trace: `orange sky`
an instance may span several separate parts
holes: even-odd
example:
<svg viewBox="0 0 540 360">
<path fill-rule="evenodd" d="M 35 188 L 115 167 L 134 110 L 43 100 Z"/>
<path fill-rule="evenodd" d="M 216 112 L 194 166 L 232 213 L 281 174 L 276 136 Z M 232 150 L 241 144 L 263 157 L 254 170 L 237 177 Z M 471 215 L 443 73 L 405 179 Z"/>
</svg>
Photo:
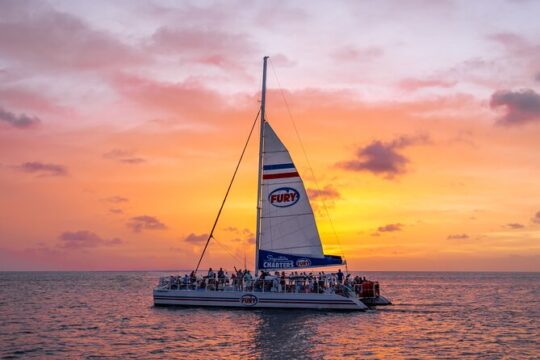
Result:
<svg viewBox="0 0 540 360">
<path fill-rule="evenodd" d="M 481 2 L 472 8 L 454 1 L 427 6 L 421 1 L 397 15 L 383 2 L 368 8 L 345 2 L 334 8 L 315 2 L 313 7 L 274 7 L 261 3 L 212 6 L 186 2 L 171 6 L 163 3 L 127 4 L 21 1 L 0 4 L 0 270 L 117 270 L 193 268 L 213 222 L 258 107 L 262 56 L 270 55 L 267 119 L 288 147 L 310 193 L 326 253 L 344 254 L 351 270 L 437 270 L 540 271 L 540 264 L 540 57 L 539 28 L 531 18 L 539 4 L 503 2 Z M 253 267 L 258 137 L 253 138 L 203 266 L 243 266 L 244 256 Z M 308 156 L 306 160 L 279 88 L 287 101 Z M 506 15 L 478 26 L 478 17 L 498 14 L 501 7 Z M 373 16 L 379 16 L 388 28 L 371 23 Z M 277 24 L 267 22 L 270 15 L 279 20 Z M 301 32 L 306 27 L 319 32 Z M 331 223 L 322 207 L 327 206 Z"/>
</svg>

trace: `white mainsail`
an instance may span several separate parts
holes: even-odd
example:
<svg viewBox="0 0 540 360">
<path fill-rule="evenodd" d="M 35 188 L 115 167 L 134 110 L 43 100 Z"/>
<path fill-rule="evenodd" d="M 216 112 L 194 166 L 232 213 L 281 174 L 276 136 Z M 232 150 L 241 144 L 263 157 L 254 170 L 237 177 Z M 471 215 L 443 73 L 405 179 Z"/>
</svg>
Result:
<svg viewBox="0 0 540 360">
<path fill-rule="evenodd" d="M 267 121 L 264 123 L 263 158 L 262 189 L 262 212 L 260 242 L 260 249 L 287 254 L 320 258 L 324 258 L 321 242 L 310 203 L 302 180 L 297 171 L 289 153 Z"/>
<path fill-rule="evenodd" d="M 279 269 L 326 266 L 343 264 L 340 256 L 324 255 L 313 212 L 302 180 L 293 162 L 289 153 L 268 122 L 264 122 L 262 140 L 262 161 L 260 229 L 257 253 L 258 269 Z"/>
</svg>

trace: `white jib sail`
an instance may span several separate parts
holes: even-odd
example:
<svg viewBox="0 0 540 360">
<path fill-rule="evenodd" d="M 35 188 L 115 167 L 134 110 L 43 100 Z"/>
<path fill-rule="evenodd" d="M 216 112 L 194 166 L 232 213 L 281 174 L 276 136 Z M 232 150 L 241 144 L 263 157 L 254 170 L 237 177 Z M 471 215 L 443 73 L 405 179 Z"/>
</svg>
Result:
<svg viewBox="0 0 540 360">
<path fill-rule="evenodd" d="M 259 249 L 288 254 L 306 256 L 317 258 L 324 258 L 321 242 L 310 203 L 302 180 L 299 175 L 288 151 L 267 122 L 266 121 L 264 129 L 262 192 L 262 212 L 260 241 Z"/>
</svg>

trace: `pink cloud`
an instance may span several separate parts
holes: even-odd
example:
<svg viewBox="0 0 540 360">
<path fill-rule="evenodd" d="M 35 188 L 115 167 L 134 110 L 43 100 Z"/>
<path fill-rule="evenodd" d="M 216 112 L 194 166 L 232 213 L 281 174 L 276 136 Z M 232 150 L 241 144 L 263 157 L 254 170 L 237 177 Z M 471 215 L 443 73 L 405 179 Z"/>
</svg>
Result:
<svg viewBox="0 0 540 360">
<path fill-rule="evenodd" d="M 408 78 L 400 81 L 399 86 L 402 89 L 408 91 L 415 91 L 424 88 L 449 88 L 453 87 L 458 83 L 455 81 L 451 81 L 440 79 L 424 79 Z"/>
<path fill-rule="evenodd" d="M 256 46 L 245 33 L 234 33 L 221 29 L 214 29 L 210 27 L 204 27 L 176 28 L 164 26 L 160 28 L 152 35 L 148 47 L 149 51 L 176 56 L 183 62 L 191 64 L 200 64 L 213 66 L 234 74 L 243 78 L 251 78 L 253 75 L 245 73 L 245 69 L 242 64 L 244 59 L 250 59 L 256 56 Z"/>
<path fill-rule="evenodd" d="M 382 48 L 373 46 L 369 47 L 361 48 L 357 48 L 353 46 L 346 46 L 338 49 L 334 54 L 334 58 L 340 61 L 363 62 L 371 61 L 384 55 L 384 51 Z"/>
<path fill-rule="evenodd" d="M 338 190 L 333 187 L 330 185 L 326 185 L 324 188 L 320 189 L 307 189 L 308 194 L 309 198 L 313 200 L 318 199 L 329 200 L 333 200 L 341 198 L 341 195 Z"/>
<path fill-rule="evenodd" d="M 216 114 L 223 110 L 226 104 L 225 99 L 222 95 L 212 90 L 207 88 L 197 81 L 189 80 L 178 83 L 165 83 L 128 75 L 116 75 L 113 79 L 113 86 L 124 96 L 131 100 L 139 106 L 144 107 L 149 107 L 160 112 L 171 113 L 176 116 L 181 115 L 196 118 L 200 121 L 202 115 Z"/>
<path fill-rule="evenodd" d="M 123 241 L 118 238 L 109 239 L 104 239 L 94 233 L 90 231 L 84 230 L 78 231 L 70 231 L 64 232 L 58 237 L 61 242 L 60 247 L 67 249 L 74 250 L 99 247 L 100 246 L 108 246 L 121 244 Z"/>
<path fill-rule="evenodd" d="M 3 9 L 5 21 L 0 22 L 0 55 L 5 59 L 13 61 L 19 66 L 24 64 L 39 68 L 44 68 L 65 71 L 71 69 L 79 70 L 114 69 L 144 62 L 145 58 L 140 52 L 121 42 L 107 32 L 93 29 L 83 21 L 69 14 L 60 12 L 42 3 L 30 3 L 22 1 L 3 4 Z"/>
</svg>

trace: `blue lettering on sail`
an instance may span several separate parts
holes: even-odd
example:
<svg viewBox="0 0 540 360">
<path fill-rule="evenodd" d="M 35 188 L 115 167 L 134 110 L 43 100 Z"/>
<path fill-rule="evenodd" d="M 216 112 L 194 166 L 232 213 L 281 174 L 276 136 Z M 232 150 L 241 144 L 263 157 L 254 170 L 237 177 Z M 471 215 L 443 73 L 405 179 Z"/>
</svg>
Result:
<svg viewBox="0 0 540 360">
<path fill-rule="evenodd" d="M 296 189 L 289 187 L 282 187 L 277 189 L 276 189 L 271 192 L 268 197 L 268 201 L 274 206 L 279 207 L 287 207 L 291 206 L 295 204 L 299 201 L 300 197 L 300 193 Z"/>
</svg>

